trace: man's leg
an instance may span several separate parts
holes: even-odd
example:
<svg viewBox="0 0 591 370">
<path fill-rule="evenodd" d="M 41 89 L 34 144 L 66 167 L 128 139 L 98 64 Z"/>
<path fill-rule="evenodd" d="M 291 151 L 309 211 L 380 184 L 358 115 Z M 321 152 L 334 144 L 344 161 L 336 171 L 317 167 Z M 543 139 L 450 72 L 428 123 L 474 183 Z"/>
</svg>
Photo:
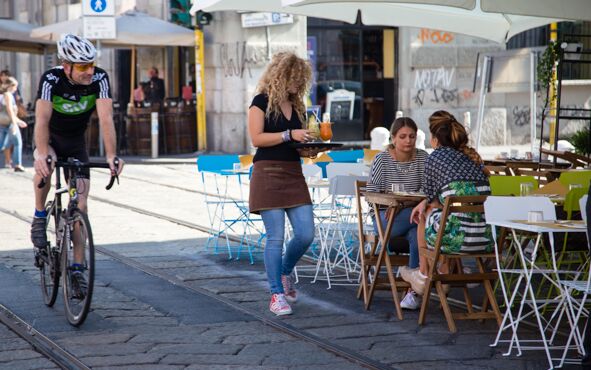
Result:
<svg viewBox="0 0 591 370">
<path fill-rule="evenodd" d="M 83 265 L 85 261 L 84 260 L 84 250 L 85 236 L 81 234 L 79 222 L 74 225 L 74 232 L 72 236 L 73 240 L 74 248 L 74 259 L 73 263 Z M 90 179 L 80 179 L 77 181 L 78 199 L 78 208 L 85 213 L 88 211 L 87 206 L 87 201 L 90 188 Z"/>
<path fill-rule="evenodd" d="M 33 183 L 35 198 L 35 212 L 31 227 L 31 238 L 33 245 L 37 248 L 42 249 L 46 248 L 47 243 L 46 226 L 46 220 L 47 214 L 45 208 L 45 204 L 51 185 L 51 176 L 46 179 L 46 183 L 43 188 L 39 188 L 38 185 L 42 179 L 36 172 L 33 178 Z M 56 158 L 55 151 L 49 146 L 49 154 L 55 162 Z M 34 158 L 38 159 L 38 153 L 36 149 L 34 152 Z"/>
</svg>

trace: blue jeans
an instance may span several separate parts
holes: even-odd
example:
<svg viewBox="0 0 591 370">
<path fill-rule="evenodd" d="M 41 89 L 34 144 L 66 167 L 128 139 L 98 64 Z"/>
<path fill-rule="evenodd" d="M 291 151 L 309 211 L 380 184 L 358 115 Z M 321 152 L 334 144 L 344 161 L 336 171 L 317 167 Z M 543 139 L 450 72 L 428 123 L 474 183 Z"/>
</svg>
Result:
<svg viewBox="0 0 591 370">
<path fill-rule="evenodd" d="M 11 134 L 11 128 L 14 123 L 11 123 L 11 125 L 5 127 L 0 125 L 0 151 L 8 148 L 12 145 L 14 145 L 14 151 L 13 149 L 12 159 L 13 165 L 22 165 L 22 139 L 20 130 L 17 126 L 16 134 Z"/>
<path fill-rule="evenodd" d="M 296 264 L 306 251 L 314 239 L 315 231 L 313 218 L 312 205 L 305 205 L 292 208 L 264 210 L 260 212 L 265 227 L 267 239 L 264 254 L 264 261 L 271 292 L 271 294 L 284 293 L 283 287 L 281 281 L 281 275 L 289 275 Z M 282 257 L 284 240 L 285 224 L 285 214 L 287 214 L 293 229 L 293 238 L 288 242 L 285 253 Z"/>
<path fill-rule="evenodd" d="M 410 220 L 410 215 L 412 211 L 412 208 L 405 208 L 396 215 L 392 228 L 390 239 L 390 243 L 394 243 L 393 239 L 396 237 L 405 237 L 409 244 L 410 254 L 409 263 L 409 267 L 413 269 L 419 267 L 419 258 L 417 234 L 417 224 L 412 223 Z M 382 225 L 386 226 L 385 210 L 379 210 Z M 377 236 L 377 226 L 374 217 L 374 230 Z"/>
</svg>

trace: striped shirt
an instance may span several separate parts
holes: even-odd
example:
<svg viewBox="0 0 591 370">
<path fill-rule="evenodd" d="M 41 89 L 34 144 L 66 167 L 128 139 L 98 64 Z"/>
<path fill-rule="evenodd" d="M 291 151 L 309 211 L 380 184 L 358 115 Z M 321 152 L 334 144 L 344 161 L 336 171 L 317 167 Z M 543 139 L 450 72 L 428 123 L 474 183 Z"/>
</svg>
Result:
<svg viewBox="0 0 591 370">
<path fill-rule="evenodd" d="M 404 187 L 404 191 L 413 192 L 419 192 L 423 190 L 424 184 L 424 177 L 425 163 L 428 157 L 428 153 L 420 149 L 416 149 L 414 157 L 411 161 L 405 162 L 398 161 L 392 158 L 388 149 L 377 154 L 372 164 L 367 185 L 367 191 L 380 192 L 391 191 L 391 184 L 402 184 Z"/>
</svg>

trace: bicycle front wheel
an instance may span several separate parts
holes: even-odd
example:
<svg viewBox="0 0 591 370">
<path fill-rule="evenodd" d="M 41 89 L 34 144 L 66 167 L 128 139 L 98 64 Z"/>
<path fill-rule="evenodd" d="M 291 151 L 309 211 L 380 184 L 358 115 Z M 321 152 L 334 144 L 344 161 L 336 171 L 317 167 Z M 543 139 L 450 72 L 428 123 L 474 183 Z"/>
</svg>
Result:
<svg viewBox="0 0 591 370">
<path fill-rule="evenodd" d="M 58 231 L 59 215 L 52 202 L 48 202 L 45 209 L 47 213 L 46 228 L 46 235 L 48 231 L 47 226 L 52 225 L 54 229 L 52 236 L 47 244 L 46 250 L 41 252 L 36 258 L 40 271 L 40 283 L 44 302 L 47 306 L 52 307 L 56 301 L 59 285 L 60 270 L 56 251 L 59 241 Z"/>
<path fill-rule="evenodd" d="M 95 266 L 95 254 L 92 233 L 89 221 L 87 215 L 79 209 L 74 209 L 68 217 L 67 224 L 67 232 L 64 234 L 62 243 L 62 282 L 66 316 L 71 325 L 78 326 L 82 324 L 86 318 L 90 308 L 93 290 Z"/>
</svg>

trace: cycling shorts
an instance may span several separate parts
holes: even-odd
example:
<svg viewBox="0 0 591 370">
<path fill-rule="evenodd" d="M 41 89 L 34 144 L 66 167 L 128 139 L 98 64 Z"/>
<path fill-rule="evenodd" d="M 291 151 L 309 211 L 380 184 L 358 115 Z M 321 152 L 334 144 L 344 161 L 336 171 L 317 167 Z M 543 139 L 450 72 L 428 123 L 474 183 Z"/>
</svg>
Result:
<svg viewBox="0 0 591 370">
<path fill-rule="evenodd" d="M 84 135 L 72 137 L 65 137 L 53 134 L 50 134 L 50 145 L 54 150 L 59 161 L 66 161 L 69 157 L 74 158 L 82 162 L 88 162 L 89 158 Z M 90 179 L 90 168 L 82 168 L 80 177 Z M 68 177 L 66 173 L 66 178 Z"/>
</svg>

